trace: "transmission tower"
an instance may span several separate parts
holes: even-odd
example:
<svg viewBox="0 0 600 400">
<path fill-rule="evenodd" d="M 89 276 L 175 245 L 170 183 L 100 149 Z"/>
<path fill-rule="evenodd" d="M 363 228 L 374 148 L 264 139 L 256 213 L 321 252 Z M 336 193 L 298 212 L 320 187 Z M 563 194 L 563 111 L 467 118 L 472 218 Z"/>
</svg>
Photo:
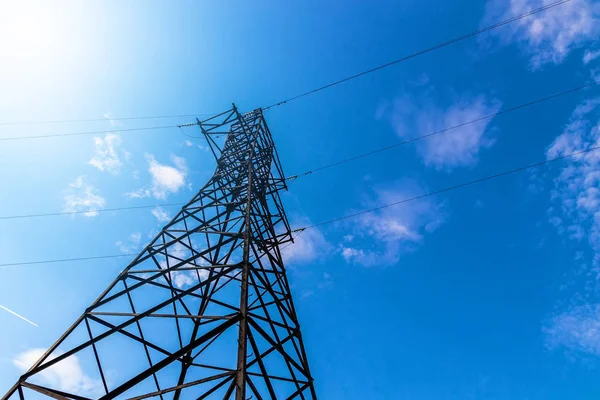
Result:
<svg viewBox="0 0 600 400">
<path fill-rule="evenodd" d="M 231 110 L 197 123 L 217 161 L 215 173 L 206 184 L 119 275 L 100 296 L 18 381 L 2 399 L 54 398 L 59 399 L 116 398 L 143 399 L 147 398 L 174 399 L 316 399 L 315 392 L 282 258 L 281 247 L 292 241 L 291 230 L 278 192 L 287 188 L 275 146 L 261 110 L 240 114 L 234 105 Z M 86 374 L 69 380 L 58 375 L 75 365 Z"/>
</svg>

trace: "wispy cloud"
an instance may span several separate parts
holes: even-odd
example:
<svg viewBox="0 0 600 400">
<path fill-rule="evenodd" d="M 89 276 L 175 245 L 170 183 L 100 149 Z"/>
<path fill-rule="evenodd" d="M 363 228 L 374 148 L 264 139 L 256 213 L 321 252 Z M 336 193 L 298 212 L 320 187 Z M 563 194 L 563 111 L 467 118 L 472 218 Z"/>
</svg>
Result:
<svg viewBox="0 0 600 400">
<path fill-rule="evenodd" d="M 551 206 L 548 210 L 548 222 L 556 229 L 559 234 L 569 239 L 578 249 L 574 256 L 575 267 L 570 268 L 565 275 L 566 281 L 561 286 L 560 291 L 569 297 L 566 310 L 556 314 L 544 328 L 549 347 L 566 349 L 573 353 L 583 353 L 600 355 L 600 305 L 595 303 L 600 289 L 600 188 L 600 153 L 590 152 L 573 157 L 566 158 L 555 174 L 550 191 Z M 561 156 L 600 145 L 600 98 L 594 98 L 583 102 L 576 107 L 563 131 L 552 143 L 546 153 L 548 159 Z M 564 309 L 564 301 L 560 301 L 558 307 Z"/>
<path fill-rule="evenodd" d="M 145 156 L 148 163 L 148 171 L 151 177 L 151 185 L 124 194 L 130 198 L 143 198 L 152 196 L 158 199 L 165 199 L 169 193 L 177 193 L 181 188 L 186 187 L 191 188 L 190 184 L 186 182 L 186 178 L 188 170 L 186 162 L 184 158 L 172 155 L 171 157 L 172 165 L 162 164 L 156 160 L 152 154 L 146 154 Z"/>
<path fill-rule="evenodd" d="M 330 246 L 321 231 L 317 228 L 310 228 L 295 236 L 294 243 L 285 246 L 282 250 L 282 256 L 285 263 L 293 266 L 315 262 L 319 256 L 323 257 L 328 253 Z M 310 221 L 306 217 L 294 218 L 293 226 L 303 226 L 310 225 Z"/>
<path fill-rule="evenodd" d="M 121 140 L 119 135 L 113 133 L 104 135 L 104 138 L 98 137 L 94 137 L 95 155 L 87 162 L 101 171 L 105 171 L 115 175 L 120 173 L 120 171 L 122 164 L 117 153 L 117 151 L 121 144 Z M 129 154 L 127 151 L 125 154 Z"/>
<path fill-rule="evenodd" d="M 551 198 L 554 204 L 549 211 L 550 222 L 563 234 L 568 235 L 571 239 L 580 240 L 586 238 L 594 251 L 600 255 L 600 191 L 598 187 L 600 183 L 600 154 L 596 152 L 590 152 L 574 157 L 570 157 L 564 161 L 559 173 L 554 180 L 554 186 L 551 192 Z M 547 158 L 553 158 L 581 150 L 600 145 L 600 97 L 583 103 L 576 108 L 562 134 L 557 137 L 547 150 Z"/>
<path fill-rule="evenodd" d="M 352 236 L 346 235 L 344 241 L 339 244 L 339 251 L 346 262 L 359 264 L 365 266 L 385 266 L 397 263 L 404 252 L 411 251 L 422 245 L 425 234 L 435 231 L 445 221 L 444 205 L 436 204 L 432 200 L 424 199 L 420 201 L 394 206 L 360 216 L 351 223 Z M 423 189 L 413 181 L 403 180 L 387 185 L 374 186 L 372 195 L 363 202 L 364 208 L 371 208 L 395 202 L 423 193 Z"/>
<path fill-rule="evenodd" d="M 502 29 L 496 30 L 493 34 L 504 45 L 511 43 L 517 43 L 530 58 L 530 64 L 533 69 L 539 68 L 545 64 L 552 63 L 557 64 L 562 62 L 572 50 L 597 39 L 600 29 L 600 4 L 591 0 L 576 0 L 561 5 L 529 17 L 514 22 Z M 481 25 L 486 25 L 499 20 L 509 18 L 530 10 L 549 4 L 552 0 L 490 0 L 487 4 L 485 16 Z"/>
<path fill-rule="evenodd" d="M 131 199 L 135 199 L 142 198 L 150 197 L 152 194 L 151 190 L 147 188 L 141 188 L 134 191 L 125 193 L 125 196 Z"/>
<path fill-rule="evenodd" d="M 73 355 L 43 370 L 37 375 L 41 381 L 48 387 L 62 391 L 92 397 L 99 397 L 102 393 L 102 385 L 100 380 L 92 378 L 85 373 L 77 356 Z M 22 371 L 26 371 L 38 360 L 42 357 L 46 350 L 39 348 L 33 348 L 19 354 L 13 359 L 13 364 Z M 54 355 L 49 356 L 48 360 L 52 360 L 62 353 L 56 352 Z"/>
<path fill-rule="evenodd" d="M 170 272 L 170 276 L 174 285 L 181 289 L 194 285 L 208 278 L 210 272 L 206 269 L 195 269 L 197 270 L 183 271 L 177 271 L 177 270 Z M 160 267 L 163 268 L 171 267 L 181 262 L 180 260 L 185 260 L 191 257 L 191 251 L 185 246 L 178 242 L 176 242 L 166 250 L 168 254 L 167 260 L 160 262 Z M 182 267 L 196 267 L 192 264 L 183 264 Z M 204 265 L 201 261 L 200 265 Z"/>
<path fill-rule="evenodd" d="M 396 99 L 382 115 L 389 120 L 398 136 L 408 139 L 439 131 L 454 126 L 497 112 L 501 104 L 496 100 L 483 95 L 457 95 L 443 96 L 431 89 L 419 96 L 415 96 L 406 94 Z M 491 120 L 490 119 L 432 136 L 416 143 L 417 152 L 422 158 L 425 164 L 436 168 L 449 170 L 458 167 L 469 166 L 476 163 L 481 149 L 493 146 L 494 140 L 487 130 Z"/>
<path fill-rule="evenodd" d="M 139 249 L 141 241 L 141 235 L 140 231 L 132 234 L 124 241 L 116 241 L 116 245 L 122 253 L 128 254 L 133 252 Z"/>
<path fill-rule="evenodd" d="M 156 218 L 159 223 L 165 223 L 171 221 L 171 217 L 167 212 L 166 210 L 159 206 L 158 206 L 151 210 L 152 213 Z"/>
<path fill-rule="evenodd" d="M 83 214 L 88 217 L 93 217 L 98 214 L 97 210 L 104 208 L 105 200 L 99 193 L 97 189 L 87 182 L 86 176 L 79 176 L 73 181 L 65 191 L 64 200 L 63 211 L 68 212 L 73 212 L 88 211 Z"/>
<path fill-rule="evenodd" d="M 103 117 L 107 120 L 111 127 L 117 127 L 122 126 L 121 122 L 120 122 L 117 120 L 115 120 L 115 117 L 113 113 L 109 111 L 104 114 Z"/>
<path fill-rule="evenodd" d="M 300 292 L 300 299 L 305 299 L 313 296 L 324 290 L 329 290 L 333 285 L 333 280 L 330 274 L 324 272 L 321 276 L 316 283 L 312 284 L 310 288 L 304 289 Z"/>
<path fill-rule="evenodd" d="M 586 305 L 574 307 L 567 311 L 556 315 L 544 326 L 543 330 L 546 336 L 546 340 L 548 347 L 552 349 L 562 347 L 574 353 L 578 352 L 600 356 L 600 304 Z"/>
<path fill-rule="evenodd" d="M 589 50 L 586 50 L 584 53 L 583 59 L 583 63 L 587 65 L 588 64 L 600 57 L 600 50 L 593 51 Z"/>
<path fill-rule="evenodd" d="M 36 327 L 40 327 L 37 324 L 24 317 L 17 313 L 2 305 L 0 305 L 0 309 L 1 308 L 17 317 L 30 324 Z"/>
</svg>

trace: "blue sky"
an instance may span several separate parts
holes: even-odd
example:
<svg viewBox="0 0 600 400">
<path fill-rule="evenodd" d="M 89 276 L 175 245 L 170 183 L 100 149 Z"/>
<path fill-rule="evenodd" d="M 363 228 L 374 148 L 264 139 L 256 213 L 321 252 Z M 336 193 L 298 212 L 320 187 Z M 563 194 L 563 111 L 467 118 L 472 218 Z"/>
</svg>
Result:
<svg viewBox="0 0 600 400">
<path fill-rule="evenodd" d="M 596 399 L 600 394 L 600 229 L 599 154 L 589 155 L 307 231 L 285 252 L 290 279 L 317 391 L 323 399 Z M 112 118 L 151 115 L 205 114 L 226 110 L 233 102 L 246 111 L 278 101 L 549 2 L 540 0 L 407 2 L 305 2 L 301 4 L 131 1 L 84 2 L 3 2 L 0 13 L 0 121 L 103 118 L 99 122 L 0 126 L 0 138 L 86 131 L 117 131 L 92 135 L 0 142 L 1 215 L 85 210 L 187 201 L 212 173 L 214 161 L 201 140 L 185 137 L 178 129 L 126 132 L 121 129 L 191 122 L 191 118 L 121 121 Z M 275 108 L 266 113 L 286 173 L 290 175 L 600 79 L 600 48 L 597 44 L 600 2 L 573 0 L 568 4 L 432 53 Z M 283 198 L 292 226 L 299 227 L 599 144 L 600 92 L 592 88 L 293 181 Z M 47 348 L 126 265 L 127 258 L 1 268 L 0 305 L 34 322 L 37 327 L 0 308 L 0 392 L 7 390 L 42 348 Z M 175 208 L 147 209 L 0 221 L 0 263 L 138 252 Z M 58 385 L 72 385 L 89 390 L 98 383 L 86 374 L 85 365 L 76 363 L 46 378 Z"/>
</svg>

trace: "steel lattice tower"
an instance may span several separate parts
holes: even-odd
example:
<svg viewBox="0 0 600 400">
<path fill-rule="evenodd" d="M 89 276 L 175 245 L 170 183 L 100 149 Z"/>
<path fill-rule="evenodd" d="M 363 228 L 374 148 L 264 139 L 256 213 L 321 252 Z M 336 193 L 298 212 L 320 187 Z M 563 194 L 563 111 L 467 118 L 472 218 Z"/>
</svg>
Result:
<svg viewBox="0 0 600 400">
<path fill-rule="evenodd" d="M 204 186 L 121 273 L 83 314 L 13 386 L 3 399 L 53 398 L 58 399 L 113 398 L 210 399 L 316 399 L 315 392 L 282 258 L 281 246 L 292 241 L 291 232 L 279 193 L 287 188 L 275 146 L 261 110 L 240 114 L 234 106 L 232 110 L 198 123 L 217 161 L 215 173 Z M 52 369 L 77 364 L 87 374 L 70 385 L 52 376 Z"/>
</svg>

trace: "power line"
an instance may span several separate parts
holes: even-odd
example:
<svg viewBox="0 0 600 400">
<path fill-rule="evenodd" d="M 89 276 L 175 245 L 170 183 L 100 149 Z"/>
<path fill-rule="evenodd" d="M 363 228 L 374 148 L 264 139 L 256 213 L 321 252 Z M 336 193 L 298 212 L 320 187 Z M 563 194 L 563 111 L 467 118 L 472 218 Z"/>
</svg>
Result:
<svg viewBox="0 0 600 400">
<path fill-rule="evenodd" d="M 563 91 L 559 92 L 505 109 L 495 113 L 484 116 L 456 125 L 387 146 L 344 159 L 309 170 L 299 174 L 288 176 L 286 180 L 293 180 L 307 175 L 352 161 L 363 158 L 423 139 L 452 130 L 472 124 L 537 104 L 568 94 L 598 85 L 600 82 L 596 81 L 591 83 L 579 86 Z M 80 211 L 68 212 L 60 212 L 4 216 L 0 216 L 0 220 L 54 216 L 64 215 L 83 214 L 88 213 L 92 211 L 97 212 L 103 212 L 162 207 L 179 206 L 186 203 L 168 203 L 166 204 L 161 204 L 121 207 L 104 209 Z"/>
<path fill-rule="evenodd" d="M 82 261 L 102 259 L 116 258 L 132 256 L 136 256 L 139 254 L 131 253 L 126 254 L 110 255 L 88 257 L 72 258 L 58 259 L 35 261 L 15 263 L 10 263 L 0 264 L 0 267 L 21 266 L 26 265 L 43 264 L 65 262 Z"/>
<path fill-rule="evenodd" d="M 348 81 L 408 60 L 456 43 L 527 17 L 544 11 L 571 1 L 572 0 L 560 0 L 555 2 L 521 14 L 482 28 L 446 41 L 422 50 L 392 61 L 328 84 L 278 102 L 263 108 L 264 111 L 269 109 Z M 0 122 L 0 126 L 72 123 L 87 122 L 141 120 L 179 118 L 186 118 L 200 116 L 210 116 L 217 113 L 202 113 L 200 114 L 186 114 L 172 115 L 150 116 L 126 117 L 102 118 L 76 119 L 49 120 L 35 121 L 12 121 Z M 24 137 L 20 138 L 5 138 L 0 140 L 6 140 L 29 139 L 35 137 Z M 46 135 L 38 137 L 70 136 L 76 134 L 68 134 L 66 135 Z M 80 134 L 95 134 L 98 132 L 91 132 L 89 133 L 77 133 Z M 146 129 L 162 129 L 159 127 L 153 128 L 143 128 Z"/>
<path fill-rule="evenodd" d="M 405 199 L 370 209 L 325 221 L 294 230 L 293 232 L 299 232 L 304 230 L 347 219 L 373 212 L 390 207 L 442 193 L 472 185 L 515 173 L 534 168 L 554 162 L 591 152 L 600 149 L 600 146 L 593 146 L 593 147 L 546 160 L 520 167 L 481 178 L 430 192 L 417 196 Z"/>
<path fill-rule="evenodd" d="M 521 109 L 550 100 L 551 99 L 575 92 L 600 84 L 599 80 L 592 83 L 587 84 L 556 93 L 540 98 L 487 115 L 456 125 L 416 137 L 387 146 L 344 159 L 328 164 L 297 174 L 287 177 L 286 180 L 293 180 L 303 176 L 309 175 L 315 172 L 323 170 L 349 162 L 389 150 L 397 147 L 424 139 L 469 125 L 486 120 Z"/>
<path fill-rule="evenodd" d="M 143 120 L 156 119 L 183 118 L 187 118 L 199 116 L 209 116 L 217 114 L 217 113 L 210 114 L 206 113 L 200 114 L 187 114 L 173 115 L 151 116 L 129 117 L 103 118 L 79 119 L 48 120 L 42 121 L 14 121 L 0 122 L 0 126 L 28 125 L 45 124 L 73 123 L 86 122 L 98 122 L 103 121 L 107 122 L 112 121 Z"/>
<path fill-rule="evenodd" d="M 587 149 L 574 152 L 553 158 L 516 168 L 452 186 L 430 192 L 417 196 L 354 213 L 321 222 L 292 230 L 292 234 L 296 233 L 296 237 L 305 230 L 348 219 L 383 209 L 417 200 L 461 188 L 491 180 L 501 177 L 555 162 L 587 153 L 600 149 L 600 146 L 595 146 Z M 137 254 L 128 254 L 108 255 L 91 257 L 71 258 L 13 263 L 0 264 L 0 267 L 19 266 L 26 265 L 65 262 L 89 260 L 113 258 L 138 255 Z"/>
<path fill-rule="evenodd" d="M 351 80 L 388 67 L 428 53 L 475 36 L 513 22 L 541 12 L 546 10 L 571 1 L 572 0 L 560 0 L 507 19 L 474 31 L 446 41 L 425 49 L 408 55 L 384 64 L 333 82 L 273 104 L 263 108 L 265 110 L 288 103 L 289 102 L 309 95 Z"/>
<path fill-rule="evenodd" d="M 20 140 L 35 139 L 57 137 L 77 136 L 82 135 L 90 135 L 112 133 L 118 133 L 138 131 L 153 130 L 158 130 L 176 128 L 179 126 L 177 125 L 168 125 L 164 126 L 145 127 L 137 128 L 131 128 L 112 130 L 91 131 L 83 132 L 79 132 L 56 134 L 48 134 L 44 135 L 30 136 L 10 137 L 6 138 L 0 137 L 0 141 Z"/>
<path fill-rule="evenodd" d="M 475 36 L 513 22 L 541 12 L 571 1 L 572 0 L 560 0 L 555 2 L 521 14 L 455 38 L 417 52 L 408 55 L 401 58 L 342 79 L 292 97 L 263 108 L 264 111 L 269 109 L 348 81 L 385 68 L 433 51 Z M 161 126 L 142 128 L 134 128 L 104 131 L 79 132 L 62 134 L 49 134 L 45 135 L 1 138 L 0 141 L 34 139 L 56 137 L 85 135 L 122 132 L 176 128 L 182 125 L 169 125 L 167 126 Z M 0 122 L 0 126 L 5 125 L 24 125 L 39 124 L 62 123 L 103 121 L 107 119 L 72 119 L 69 120 L 27 121 L 15 122 Z M 141 120 L 150 119 L 173 118 L 194 117 L 200 115 L 215 115 L 213 114 L 183 114 L 179 115 L 175 115 L 132 117 L 110 118 L 113 120 Z"/>
<path fill-rule="evenodd" d="M 160 204 L 148 205 L 132 206 L 111 208 L 99 209 L 93 209 L 82 211 L 55 212 L 49 213 L 16 215 L 4 216 L 0 216 L 0 220 L 18 219 L 54 216 L 85 214 L 92 212 L 98 213 L 103 212 L 119 211 L 124 210 L 143 209 L 159 207 L 181 206 L 187 203 L 180 202 L 178 203 L 172 203 Z"/>
</svg>

